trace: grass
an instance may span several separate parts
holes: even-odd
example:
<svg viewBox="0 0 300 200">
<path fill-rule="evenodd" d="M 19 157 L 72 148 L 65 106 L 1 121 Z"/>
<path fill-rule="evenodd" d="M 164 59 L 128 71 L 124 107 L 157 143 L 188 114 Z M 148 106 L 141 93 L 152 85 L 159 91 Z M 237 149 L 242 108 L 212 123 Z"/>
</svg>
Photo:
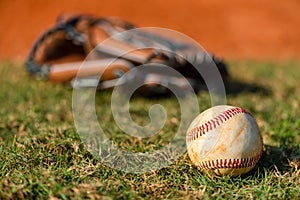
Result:
<svg viewBox="0 0 300 200">
<path fill-rule="evenodd" d="M 169 166 L 155 171 L 142 174 L 127 173 L 113 169 L 104 165 L 91 155 L 84 147 L 75 129 L 72 113 L 72 91 L 67 86 L 29 79 L 21 63 L 4 62 L 0 64 L 0 175 L 0 199 L 81 199 L 85 198 L 92 199 L 161 199 L 198 199 L 300 199 L 300 115 L 299 110 L 300 102 L 299 98 L 300 90 L 300 70 L 298 62 L 289 62 L 283 63 L 239 61 L 230 63 L 231 84 L 227 87 L 227 98 L 228 104 L 244 107 L 252 113 L 256 118 L 264 140 L 264 150 L 263 157 L 255 168 L 249 173 L 235 178 L 225 177 L 210 177 L 197 170 L 191 163 L 186 153 Z M 131 100 L 131 113 L 133 118 L 137 123 L 142 124 L 149 121 L 147 110 L 154 103 L 161 103 L 168 112 L 168 118 L 165 126 L 156 137 L 146 140 L 133 139 L 129 136 L 122 133 L 115 124 L 111 116 L 110 105 L 110 92 L 99 92 L 96 97 L 98 117 L 107 133 L 119 146 L 135 151 L 143 151 L 154 150 L 166 144 L 178 126 L 179 117 L 178 104 L 174 97 L 163 99 L 150 99 L 138 97 Z M 199 105 L 202 110 L 210 106 L 209 97 L 205 91 L 198 95 Z"/>
</svg>

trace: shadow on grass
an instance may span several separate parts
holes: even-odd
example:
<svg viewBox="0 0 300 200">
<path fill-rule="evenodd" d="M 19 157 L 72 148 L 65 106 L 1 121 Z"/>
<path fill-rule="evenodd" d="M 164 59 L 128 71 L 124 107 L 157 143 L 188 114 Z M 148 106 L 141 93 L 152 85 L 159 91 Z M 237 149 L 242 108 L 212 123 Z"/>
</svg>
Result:
<svg viewBox="0 0 300 200">
<path fill-rule="evenodd" d="M 243 82 L 233 79 L 231 79 L 225 84 L 226 94 L 233 95 L 237 95 L 243 93 L 247 93 L 260 94 L 264 96 L 268 96 L 272 95 L 272 93 L 271 89 L 265 87 L 257 83 L 251 83 L 251 84 Z M 157 99 L 174 97 L 174 93 L 173 95 L 172 92 L 165 88 L 161 87 L 154 88 L 148 87 L 150 88 L 141 88 L 134 93 L 133 98 L 139 97 L 153 99 Z M 203 85 L 197 89 L 199 89 L 198 93 L 199 92 L 208 92 L 207 87 Z"/>
<path fill-rule="evenodd" d="M 265 151 L 264 151 L 261 159 L 257 166 L 258 169 L 260 169 L 275 170 L 283 173 L 288 171 L 292 168 L 293 168 L 290 163 L 292 161 L 300 162 L 300 149 L 297 148 L 292 146 L 282 146 L 278 147 L 267 145 L 265 145 Z"/>
<path fill-rule="evenodd" d="M 252 84 L 247 83 L 232 79 L 226 85 L 226 90 L 227 94 L 236 95 L 242 93 L 257 93 L 261 94 L 265 96 L 269 96 L 273 93 L 272 92 L 270 89 L 266 88 L 263 86 L 256 83 L 252 83 Z"/>
</svg>

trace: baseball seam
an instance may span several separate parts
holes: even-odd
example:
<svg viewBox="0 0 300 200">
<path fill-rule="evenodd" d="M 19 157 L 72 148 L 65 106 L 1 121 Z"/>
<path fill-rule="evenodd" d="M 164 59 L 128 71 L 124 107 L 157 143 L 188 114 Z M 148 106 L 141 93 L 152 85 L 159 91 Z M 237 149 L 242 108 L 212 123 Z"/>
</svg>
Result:
<svg viewBox="0 0 300 200">
<path fill-rule="evenodd" d="M 198 169 L 207 169 L 205 170 L 220 168 L 247 168 L 253 166 L 258 162 L 262 155 L 262 153 L 260 153 L 260 154 L 254 157 L 247 158 L 233 159 L 220 159 L 205 161 L 202 162 L 197 165 Z"/>
<path fill-rule="evenodd" d="M 197 139 L 202 136 L 206 134 L 208 132 L 216 128 L 229 119 L 240 113 L 245 113 L 250 114 L 249 112 L 242 108 L 236 108 L 236 107 L 227 110 L 219 114 L 205 123 L 191 130 L 187 135 L 187 141 L 190 142 Z"/>
</svg>

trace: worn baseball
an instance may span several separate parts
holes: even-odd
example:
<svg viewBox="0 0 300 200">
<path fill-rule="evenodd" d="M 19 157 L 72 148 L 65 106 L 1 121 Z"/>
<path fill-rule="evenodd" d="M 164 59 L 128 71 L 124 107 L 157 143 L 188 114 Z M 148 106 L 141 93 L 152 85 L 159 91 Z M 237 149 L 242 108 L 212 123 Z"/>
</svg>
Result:
<svg viewBox="0 0 300 200">
<path fill-rule="evenodd" d="M 249 172 L 257 163 L 261 157 L 263 149 L 263 143 L 258 126 L 254 118 L 249 112 L 242 108 L 224 105 L 210 108 L 203 112 L 195 118 L 188 129 L 186 138 L 188 154 L 192 162 L 196 165 L 198 169 L 210 174 L 212 172 L 217 175 L 230 175 L 235 176 Z"/>
</svg>

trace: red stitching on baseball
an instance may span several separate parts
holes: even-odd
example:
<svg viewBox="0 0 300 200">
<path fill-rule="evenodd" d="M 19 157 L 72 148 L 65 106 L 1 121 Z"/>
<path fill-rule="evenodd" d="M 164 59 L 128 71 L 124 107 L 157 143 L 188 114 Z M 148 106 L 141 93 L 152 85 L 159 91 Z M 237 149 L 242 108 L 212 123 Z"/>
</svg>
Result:
<svg viewBox="0 0 300 200">
<path fill-rule="evenodd" d="M 200 162 L 197 166 L 198 169 L 205 169 L 207 170 L 219 168 L 245 168 L 250 167 L 254 165 L 258 162 L 262 155 L 263 154 L 256 155 L 258 156 L 248 158 L 232 159 L 219 159 L 206 161 Z"/>
<path fill-rule="evenodd" d="M 195 140 L 200 137 L 206 134 L 206 132 L 208 132 L 219 126 L 226 121 L 231 118 L 238 114 L 242 113 L 246 113 L 251 115 L 249 112 L 242 108 L 232 108 L 230 109 L 225 111 L 221 113 L 220 113 L 216 116 L 200 126 L 196 127 L 190 131 L 187 135 L 187 141 L 191 142 L 189 141 Z"/>
<path fill-rule="evenodd" d="M 212 128 L 212 122 L 209 121 L 207 122 L 209 126 L 210 131 Z"/>
</svg>

